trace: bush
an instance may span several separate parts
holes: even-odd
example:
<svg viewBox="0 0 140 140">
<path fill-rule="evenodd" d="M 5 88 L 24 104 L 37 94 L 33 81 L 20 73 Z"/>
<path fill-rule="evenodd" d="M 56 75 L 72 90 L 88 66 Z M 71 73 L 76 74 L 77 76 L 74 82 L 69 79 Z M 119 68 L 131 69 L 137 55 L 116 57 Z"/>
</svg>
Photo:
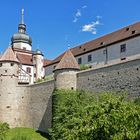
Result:
<svg viewBox="0 0 140 140">
<path fill-rule="evenodd" d="M 87 65 L 81 64 L 80 66 L 80 70 L 86 70 L 92 67 Z"/>
<path fill-rule="evenodd" d="M 9 125 L 6 123 L 0 123 L 0 140 L 5 140 L 6 134 L 9 128 Z"/>
<path fill-rule="evenodd" d="M 111 93 L 107 93 L 101 94 L 98 96 L 91 96 L 90 94 L 83 92 L 78 91 L 78 92 L 73 91 L 61 90 L 60 91 L 56 91 L 53 96 L 53 126 L 50 132 L 52 139 L 63 140 L 119 140 L 132 140 L 137 138 L 140 134 L 140 106 L 138 106 L 133 102 L 131 101 L 127 102 L 123 96 L 118 96 Z"/>
</svg>

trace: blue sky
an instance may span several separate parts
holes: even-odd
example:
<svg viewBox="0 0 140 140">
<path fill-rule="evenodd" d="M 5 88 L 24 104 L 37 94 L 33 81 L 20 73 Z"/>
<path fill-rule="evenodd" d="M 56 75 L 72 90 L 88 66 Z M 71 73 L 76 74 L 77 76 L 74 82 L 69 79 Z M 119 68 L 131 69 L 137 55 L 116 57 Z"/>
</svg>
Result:
<svg viewBox="0 0 140 140">
<path fill-rule="evenodd" d="M 50 59 L 54 58 L 66 50 L 70 47 L 71 48 L 83 43 L 94 39 L 114 31 L 125 26 L 132 24 L 140 20 L 140 0 L 80 0 L 0 0 L 0 19 L 1 17 L 0 26 L 0 51 L 1 53 L 7 48 L 10 41 L 12 35 L 17 32 L 17 28 L 18 24 L 21 20 L 21 9 L 24 8 L 25 10 L 25 22 L 27 26 L 27 33 L 32 37 L 33 43 L 33 47 L 34 51 L 37 48 L 41 50 L 44 54 L 46 58 Z"/>
</svg>

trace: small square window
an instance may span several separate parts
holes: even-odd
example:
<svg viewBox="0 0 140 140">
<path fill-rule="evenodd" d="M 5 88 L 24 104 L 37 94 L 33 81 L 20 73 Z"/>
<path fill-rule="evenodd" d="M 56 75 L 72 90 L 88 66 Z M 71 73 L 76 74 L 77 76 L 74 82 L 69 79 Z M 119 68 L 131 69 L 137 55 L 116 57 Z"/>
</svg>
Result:
<svg viewBox="0 0 140 140">
<path fill-rule="evenodd" d="M 31 68 L 29 67 L 27 67 L 26 70 L 27 73 L 31 73 Z"/>
<path fill-rule="evenodd" d="M 11 66 L 14 66 L 14 63 L 11 63 Z"/>
<path fill-rule="evenodd" d="M 82 64 L 82 58 L 78 58 L 78 64 Z"/>
<path fill-rule="evenodd" d="M 121 53 L 126 52 L 126 44 L 122 44 L 121 46 L 120 44 L 120 51 Z"/>
<path fill-rule="evenodd" d="M 91 62 L 92 60 L 92 55 L 88 55 L 88 62 Z"/>
</svg>

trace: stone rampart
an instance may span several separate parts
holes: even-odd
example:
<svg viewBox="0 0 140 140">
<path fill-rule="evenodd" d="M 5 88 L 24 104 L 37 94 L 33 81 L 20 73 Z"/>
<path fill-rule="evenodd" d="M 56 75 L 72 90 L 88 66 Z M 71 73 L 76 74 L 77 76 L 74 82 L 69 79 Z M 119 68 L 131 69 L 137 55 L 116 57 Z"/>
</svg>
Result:
<svg viewBox="0 0 140 140">
<path fill-rule="evenodd" d="M 123 63 L 110 66 L 104 67 L 98 69 L 88 70 L 81 72 L 77 73 L 77 89 L 82 90 L 84 90 L 92 92 L 112 91 L 118 91 L 116 92 L 124 91 L 128 93 L 131 97 L 140 96 L 140 59 L 137 59 L 135 60 Z"/>
</svg>

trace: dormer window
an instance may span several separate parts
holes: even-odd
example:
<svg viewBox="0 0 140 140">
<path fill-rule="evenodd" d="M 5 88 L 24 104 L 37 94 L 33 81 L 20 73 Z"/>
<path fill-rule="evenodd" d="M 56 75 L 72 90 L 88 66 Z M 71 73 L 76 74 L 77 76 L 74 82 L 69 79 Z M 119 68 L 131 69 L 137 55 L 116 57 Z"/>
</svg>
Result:
<svg viewBox="0 0 140 140">
<path fill-rule="evenodd" d="M 105 45 L 105 42 L 101 42 L 100 45 Z"/>
<path fill-rule="evenodd" d="M 125 31 L 129 31 L 129 27 L 125 29 L 127 30 Z"/>
<path fill-rule="evenodd" d="M 134 30 L 133 29 L 132 34 L 135 34 L 136 31 Z"/>
</svg>

